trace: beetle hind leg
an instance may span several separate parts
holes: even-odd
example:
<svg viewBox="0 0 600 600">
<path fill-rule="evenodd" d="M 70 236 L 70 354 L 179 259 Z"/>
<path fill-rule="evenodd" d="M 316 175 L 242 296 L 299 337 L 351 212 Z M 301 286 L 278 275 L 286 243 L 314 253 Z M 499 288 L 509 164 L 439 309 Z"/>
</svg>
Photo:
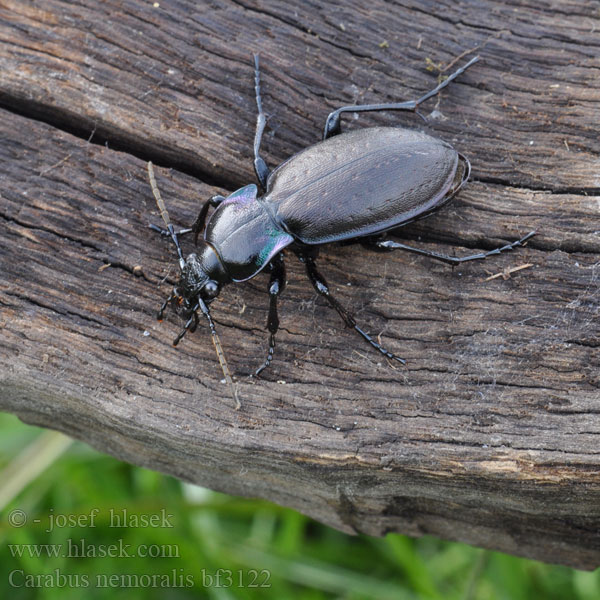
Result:
<svg viewBox="0 0 600 600">
<path fill-rule="evenodd" d="M 455 265 L 475 260 L 481 260 L 493 255 L 496 255 L 523 245 L 532 237 L 536 234 L 536 231 L 532 231 L 520 239 L 505 245 L 488 251 L 461 257 L 455 257 L 435 252 L 412 247 L 404 244 L 387 239 L 366 239 L 362 242 L 364 246 L 377 251 L 391 251 L 399 249 L 413 253 L 429 257 L 451 265 Z"/>
<path fill-rule="evenodd" d="M 398 103 L 376 104 L 366 105 L 344 106 L 332 112 L 328 115 L 324 129 L 323 140 L 341 133 L 341 115 L 345 112 L 367 112 L 393 110 L 402 110 L 416 112 L 419 114 L 417 109 L 421 103 L 436 95 L 452 81 L 478 60 L 479 56 L 476 56 L 465 65 L 453 73 L 432 90 L 416 100 L 402 102 Z"/>
<path fill-rule="evenodd" d="M 308 276 L 313 286 L 319 295 L 323 296 L 327 300 L 331 307 L 335 309 L 348 327 L 353 328 L 363 339 L 387 358 L 393 359 L 405 365 L 406 361 L 386 349 L 358 326 L 354 318 L 330 293 L 328 284 L 322 275 L 318 272 L 313 258 L 299 252 L 297 254 L 300 260 L 305 264 Z"/>
</svg>

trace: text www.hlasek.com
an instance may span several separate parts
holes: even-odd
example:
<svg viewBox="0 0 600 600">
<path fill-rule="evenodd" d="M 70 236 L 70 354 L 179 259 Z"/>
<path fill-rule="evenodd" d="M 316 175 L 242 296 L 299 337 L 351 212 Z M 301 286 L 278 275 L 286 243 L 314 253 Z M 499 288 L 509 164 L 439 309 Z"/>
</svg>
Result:
<svg viewBox="0 0 600 600">
<path fill-rule="evenodd" d="M 47 544 L 7 544 L 12 557 L 21 558 L 59 557 L 66 558 L 132 558 L 136 557 L 147 558 L 180 558 L 179 547 L 175 544 L 142 544 L 134 546 L 124 543 L 122 539 L 112 544 L 89 544 L 85 538 L 75 540 L 68 538 L 65 543 Z"/>
</svg>

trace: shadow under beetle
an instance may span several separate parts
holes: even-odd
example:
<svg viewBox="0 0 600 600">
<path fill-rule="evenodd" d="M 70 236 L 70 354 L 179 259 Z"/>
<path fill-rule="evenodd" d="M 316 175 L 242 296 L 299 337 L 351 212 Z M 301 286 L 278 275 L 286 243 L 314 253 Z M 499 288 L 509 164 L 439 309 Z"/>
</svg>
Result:
<svg viewBox="0 0 600 600">
<path fill-rule="evenodd" d="M 152 187 L 167 230 L 149 226 L 173 240 L 178 254 L 181 273 L 178 283 L 157 314 L 161 320 L 168 303 L 174 302 L 179 313 L 186 321 L 184 328 L 174 341 L 175 346 L 188 330 L 196 330 L 199 309 L 207 319 L 226 380 L 231 380 L 209 311 L 209 305 L 218 295 L 223 285 L 248 280 L 264 269 L 270 271 L 268 329 L 270 334 L 267 360 L 254 372 L 257 377 L 272 361 L 279 322 L 276 301 L 286 285 L 282 249 L 289 248 L 300 259 L 314 288 L 339 314 L 345 323 L 385 357 L 404 363 L 402 359 L 386 349 L 358 326 L 354 318 L 332 295 L 326 281 L 317 269 L 315 262 L 319 246 L 333 242 L 359 241 L 365 246 L 382 251 L 401 249 L 436 259 L 451 265 L 484 258 L 521 245 L 536 233 L 531 232 L 521 239 L 494 250 L 458 258 L 411 247 L 385 238 L 385 232 L 429 215 L 447 203 L 467 182 L 470 172 L 470 162 L 445 142 L 421 132 L 397 127 L 372 127 L 342 133 L 340 124 L 342 113 L 393 110 L 416 111 L 421 103 L 434 96 L 477 61 L 475 57 L 418 100 L 399 103 L 345 106 L 330 113 L 326 121 L 322 141 L 299 152 L 271 171 L 260 155 L 260 144 L 266 121 L 261 102 L 258 55 L 255 55 L 255 90 L 258 113 L 254 143 L 254 167 L 263 195 L 259 197 L 257 186 L 251 183 L 226 197 L 217 194 L 204 203 L 192 228 L 175 232 L 159 194 L 149 165 Z M 193 232 L 198 251 L 183 257 L 177 235 Z M 216 209 L 206 224 L 209 207 Z"/>
</svg>

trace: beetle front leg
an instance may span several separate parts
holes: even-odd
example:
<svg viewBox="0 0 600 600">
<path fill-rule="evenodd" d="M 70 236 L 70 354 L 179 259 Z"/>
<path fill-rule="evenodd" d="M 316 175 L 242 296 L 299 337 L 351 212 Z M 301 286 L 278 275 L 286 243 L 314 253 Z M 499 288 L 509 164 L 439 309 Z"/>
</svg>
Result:
<svg viewBox="0 0 600 600">
<path fill-rule="evenodd" d="M 357 325 L 353 316 L 331 295 L 328 284 L 322 275 L 318 272 L 313 258 L 297 251 L 298 258 L 305 264 L 308 276 L 317 293 L 322 296 L 327 300 L 331 307 L 335 309 L 344 321 L 347 327 L 353 328 L 363 339 L 389 359 L 393 359 L 405 365 L 405 360 L 399 357 L 386 349 L 372 338 Z"/>
<path fill-rule="evenodd" d="M 274 354 L 275 344 L 275 336 L 279 327 L 279 321 L 277 307 L 277 302 L 278 296 L 284 291 L 286 279 L 285 268 L 281 253 L 271 260 L 268 266 L 271 272 L 269 287 L 270 305 L 267 326 L 270 333 L 269 340 L 269 348 L 267 357 L 263 365 L 256 370 L 253 376 L 257 377 L 270 365 Z"/>
<path fill-rule="evenodd" d="M 160 227 L 153 224 L 149 224 L 148 227 L 159 234 L 164 237 L 171 237 L 171 233 L 166 229 Z M 175 231 L 175 235 L 179 237 L 192 232 L 194 228 L 187 228 Z"/>
<path fill-rule="evenodd" d="M 210 207 L 217 208 L 226 198 L 221 195 L 216 195 L 205 201 L 195 222 L 190 230 L 194 232 L 194 244 L 197 245 L 197 241 L 199 234 L 203 232 L 208 211 Z"/>
<path fill-rule="evenodd" d="M 188 319 L 185 324 L 182 330 L 173 341 L 172 344 L 173 346 L 177 346 L 178 344 L 188 331 L 189 330 L 193 332 L 196 328 L 198 323 L 198 318 L 195 310 Z"/>
<path fill-rule="evenodd" d="M 405 250 L 409 252 L 429 257 L 451 265 L 455 265 L 474 260 L 481 260 L 493 255 L 495 255 L 522 245 L 537 233 L 533 231 L 522 238 L 516 241 L 494 249 L 492 250 L 463 257 L 455 257 L 412 247 L 401 243 L 386 239 L 367 239 L 363 241 L 363 245 L 374 250 L 385 251 L 391 251 L 399 249 Z"/>
<path fill-rule="evenodd" d="M 185 228 L 175 232 L 176 237 L 180 237 L 186 234 L 194 232 L 195 234 L 195 243 L 197 240 L 198 234 L 202 232 L 208 211 L 210 207 L 216 208 L 226 197 L 219 195 L 215 195 L 204 203 L 198 216 L 194 224 L 191 228 Z M 153 224 L 149 224 L 149 228 L 158 233 L 164 237 L 171 237 L 171 232 L 167 229 L 162 228 Z"/>
</svg>

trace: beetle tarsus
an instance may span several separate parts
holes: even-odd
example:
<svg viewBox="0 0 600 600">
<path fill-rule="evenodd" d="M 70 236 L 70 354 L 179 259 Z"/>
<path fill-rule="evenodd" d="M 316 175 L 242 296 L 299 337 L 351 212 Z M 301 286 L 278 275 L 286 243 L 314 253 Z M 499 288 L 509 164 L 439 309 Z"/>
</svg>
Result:
<svg viewBox="0 0 600 600">
<path fill-rule="evenodd" d="M 389 351 L 382 346 L 356 325 L 354 325 L 354 329 L 370 344 L 376 349 L 383 354 L 386 358 L 396 360 L 402 364 L 406 364 L 406 361 L 398 356 Z"/>
<path fill-rule="evenodd" d="M 250 374 L 250 377 L 258 378 L 265 369 L 270 366 L 274 355 L 275 343 L 275 336 L 272 332 L 269 337 L 269 348 L 266 360 L 254 373 L 255 374 Z"/>
</svg>

